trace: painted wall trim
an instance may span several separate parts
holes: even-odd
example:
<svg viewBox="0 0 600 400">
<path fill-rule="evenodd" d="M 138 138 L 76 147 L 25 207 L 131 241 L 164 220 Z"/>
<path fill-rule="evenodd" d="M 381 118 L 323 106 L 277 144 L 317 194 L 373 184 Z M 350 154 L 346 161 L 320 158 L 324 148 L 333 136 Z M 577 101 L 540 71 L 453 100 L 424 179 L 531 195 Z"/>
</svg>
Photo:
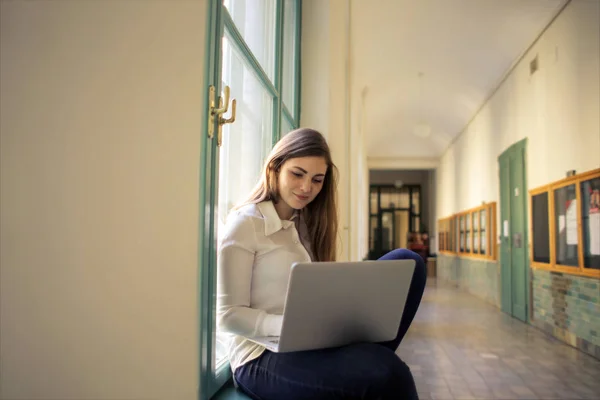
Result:
<svg viewBox="0 0 600 400">
<path fill-rule="evenodd" d="M 367 163 L 369 170 L 375 170 L 382 169 L 380 170 L 399 169 L 435 169 L 439 166 L 440 160 L 439 158 L 406 158 L 384 157 L 367 157 Z"/>
</svg>

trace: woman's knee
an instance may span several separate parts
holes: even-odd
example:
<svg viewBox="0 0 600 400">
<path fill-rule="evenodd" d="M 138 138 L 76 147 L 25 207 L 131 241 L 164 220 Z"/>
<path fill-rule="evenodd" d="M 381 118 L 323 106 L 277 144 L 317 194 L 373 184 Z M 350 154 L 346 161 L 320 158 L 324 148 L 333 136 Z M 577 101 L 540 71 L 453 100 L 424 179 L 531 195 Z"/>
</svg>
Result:
<svg viewBox="0 0 600 400">
<path fill-rule="evenodd" d="M 401 360 L 398 356 L 394 354 L 394 358 L 385 361 L 385 365 L 381 365 L 380 374 L 377 380 L 371 383 L 377 386 L 373 388 L 372 392 L 377 394 L 377 398 L 384 400 L 399 399 L 417 399 L 416 387 L 412 373 L 408 365 Z"/>
<path fill-rule="evenodd" d="M 426 267 L 425 263 L 423 259 L 420 255 L 415 252 L 408 249 L 402 248 L 397 249 L 393 250 L 381 257 L 380 260 L 403 260 L 410 259 L 415 260 L 415 273 L 420 275 L 424 273 L 426 274 Z"/>
<path fill-rule="evenodd" d="M 415 391 L 413 378 L 410 369 L 398 356 L 395 352 L 383 346 L 372 343 L 366 343 L 348 346 L 347 350 L 350 357 L 356 361 L 347 367 L 353 373 L 345 374 L 345 379 L 349 378 L 348 385 L 352 387 L 351 391 L 357 393 L 357 398 L 366 399 L 412 399 L 411 394 Z"/>
<path fill-rule="evenodd" d="M 417 400 L 418 396 L 415 382 L 411 371 L 407 364 L 398 358 L 399 363 L 395 370 L 391 380 L 388 385 L 386 394 L 382 397 L 385 399 L 396 399 Z"/>
</svg>

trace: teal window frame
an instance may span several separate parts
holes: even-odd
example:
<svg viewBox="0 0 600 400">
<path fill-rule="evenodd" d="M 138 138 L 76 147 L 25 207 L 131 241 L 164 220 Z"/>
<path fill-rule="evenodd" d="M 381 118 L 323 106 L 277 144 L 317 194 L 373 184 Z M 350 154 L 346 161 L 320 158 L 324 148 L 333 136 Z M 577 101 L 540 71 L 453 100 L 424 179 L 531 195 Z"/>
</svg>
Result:
<svg viewBox="0 0 600 400">
<path fill-rule="evenodd" d="M 273 82 L 269 77 L 244 40 L 228 11 L 219 0 L 208 0 L 207 44 L 208 54 L 205 74 L 207 78 L 213 74 L 217 64 L 220 69 L 222 53 L 221 41 L 226 29 L 230 37 L 232 46 L 236 46 L 260 81 L 273 97 L 272 143 L 274 144 L 281 138 L 281 126 L 283 117 L 293 129 L 299 128 L 301 107 L 300 87 L 301 83 L 301 21 L 302 7 L 301 0 L 293 0 L 295 8 L 294 51 L 294 110 L 289 110 L 285 104 L 281 95 L 283 86 L 284 0 L 276 0 L 275 43 L 274 55 L 275 65 Z M 226 362 L 217 368 L 214 364 L 214 339 L 216 323 L 216 254 L 214 228 L 214 222 L 206 215 L 204 205 L 210 204 L 214 208 L 218 207 L 218 182 L 214 179 L 217 166 L 213 160 L 218 159 L 218 147 L 204 136 L 203 141 L 204 156 L 207 167 L 201 175 L 201 187 L 204 189 L 200 195 L 201 214 L 200 219 L 199 245 L 200 251 L 198 269 L 199 276 L 200 370 L 199 384 L 200 388 L 198 395 L 201 400 L 209 399 L 231 379 L 230 364 Z M 206 122 L 209 113 L 205 111 L 203 115 Z"/>
</svg>

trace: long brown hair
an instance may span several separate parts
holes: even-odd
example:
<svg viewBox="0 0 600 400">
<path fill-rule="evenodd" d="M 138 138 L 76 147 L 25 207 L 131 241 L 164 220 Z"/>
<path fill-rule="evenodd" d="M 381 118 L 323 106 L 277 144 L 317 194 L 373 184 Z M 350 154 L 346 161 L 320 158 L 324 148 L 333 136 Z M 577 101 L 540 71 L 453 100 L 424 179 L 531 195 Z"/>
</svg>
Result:
<svg viewBox="0 0 600 400">
<path fill-rule="evenodd" d="M 309 232 L 314 261 L 335 261 L 337 249 L 337 236 L 338 222 L 336 200 L 337 177 L 338 171 L 332 160 L 330 149 L 323 135 L 315 130 L 307 128 L 301 128 L 290 132 L 278 141 L 271 151 L 262 169 L 260 180 L 248 197 L 242 204 L 255 204 L 265 201 L 273 201 L 276 205 L 279 200 L 278 181 L 277 176 L 282 165 L 289 159 L 304 157 L 323 157 L 328 166 L 322 188 L 318 195 L 302 211 Z"/>
</svg>

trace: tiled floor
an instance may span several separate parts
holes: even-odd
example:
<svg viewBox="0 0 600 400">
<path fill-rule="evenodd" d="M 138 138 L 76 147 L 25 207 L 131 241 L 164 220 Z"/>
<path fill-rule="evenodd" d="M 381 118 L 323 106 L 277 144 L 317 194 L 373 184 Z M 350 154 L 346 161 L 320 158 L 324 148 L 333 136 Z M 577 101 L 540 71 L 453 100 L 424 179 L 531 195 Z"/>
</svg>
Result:
<svg viewBox="0 0 600 400">
<path fill-rule="evenodd" d="M 415 377 L 421 399 L 600 399 L 600 361 L 556 340 L 535 328 L 510 317 L 494 307 L 469 294 L 449 286 L 432 284 L 427 287 L 421 306 L 407 335 L 397 352 L 410 367 Z"/>
</svg>

